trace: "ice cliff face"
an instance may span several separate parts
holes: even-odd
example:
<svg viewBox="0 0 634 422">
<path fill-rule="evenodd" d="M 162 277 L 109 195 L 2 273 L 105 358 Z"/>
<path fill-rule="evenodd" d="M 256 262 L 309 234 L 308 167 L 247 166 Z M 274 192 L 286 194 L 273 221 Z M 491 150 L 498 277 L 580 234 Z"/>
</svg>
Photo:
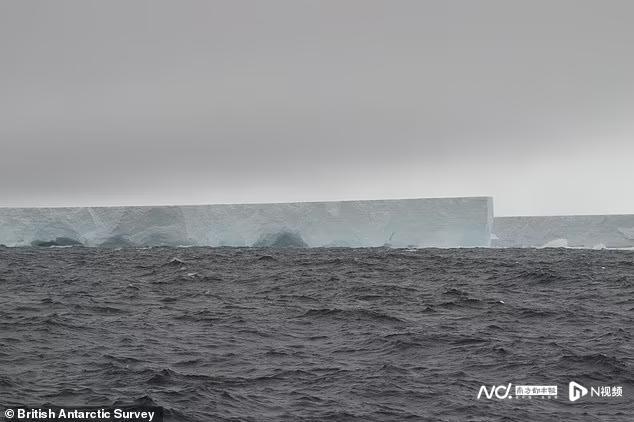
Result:
<svg viewBox="0 0 634 422">
<path fill-rule="evenodd" d="M 574 216 L 496 217 L 494 223 L 492 247 L 552 247 L 609 248 L 625 248 L 634 247 L 634 215 L 578 215 Z"/>
<path fill-rule="evenodd" d="M 493 219 L 492 199 L 487 197 L 451 198 L 263 204 L 137 207 L 31 208 L 0 208 L 0 243 L 9 246 L 26 246 L 34 242 L 49 242 L 59 238 L 73 239 L 87 246 L 123 247 L 128 246 L 192 245 L 209 246 L 251 246 L 258 244 L 289 242 L 310 247 L 333 246 L 367 247 L 389 245 L 395 247 L 464 247 L 489 246 Z"/>
</svg>

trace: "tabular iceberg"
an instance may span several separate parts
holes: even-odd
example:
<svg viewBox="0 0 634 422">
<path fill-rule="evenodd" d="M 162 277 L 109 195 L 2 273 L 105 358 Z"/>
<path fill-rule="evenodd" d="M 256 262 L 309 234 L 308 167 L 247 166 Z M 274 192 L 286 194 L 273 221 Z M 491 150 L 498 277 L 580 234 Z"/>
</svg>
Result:
<svg viewBox="0 0 634 422">
<path fill-rule="evenodd" d="M 549 247 L 608 248 L 627 248 L 634 247 L 634 215 L 572 215 L 568 216 L 537 216 L 515 217 L 495 217 L 494 223 L 492 247 Z"/>
<path fill-rule="evenodd" d="M 87 246 L 125 247 L 130 246 L 250 246 L 369 247 L 389 245 L 395 247 L 485 247 L 490 245 L 493 211 L 492 198 L 488 197 L 450 198 L 288 203 L 176 206 L 44 208 L 0 208 L 0 243 L 9 246 L 26 246 L 40 242 L 55 243 L 55 239 L 75 240 Z"/>
</svg>

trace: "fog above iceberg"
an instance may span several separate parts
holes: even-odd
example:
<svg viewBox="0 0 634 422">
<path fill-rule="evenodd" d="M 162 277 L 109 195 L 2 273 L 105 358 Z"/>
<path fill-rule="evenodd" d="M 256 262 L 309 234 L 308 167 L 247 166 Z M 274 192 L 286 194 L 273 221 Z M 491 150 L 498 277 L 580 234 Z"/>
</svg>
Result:
<svg viewBox="0 0 634 422">
<path fill-rule="evenodd" d="M 497 215 L 601 214 L 634 212 L 634 196 L 624 193 L 624 181 L 634 180 L 634 118 L 633 1 L 561 0 L 397 1 L 351 0 L 314 2 L 291 0 L 248 1 L 53 1 L 0 1 L 0 206 L 91 206 L 265 202 L 488 195 L 496 198 Z"/>
</svg>

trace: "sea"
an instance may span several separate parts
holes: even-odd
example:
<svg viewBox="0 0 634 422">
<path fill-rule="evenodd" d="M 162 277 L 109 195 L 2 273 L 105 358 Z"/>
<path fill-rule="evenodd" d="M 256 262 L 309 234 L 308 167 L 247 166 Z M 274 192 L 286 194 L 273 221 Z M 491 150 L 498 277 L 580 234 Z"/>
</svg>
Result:
<svg viewBox="0 0 634 422">
<path fill-rule="evenodd" d="M 634 252 L 610 250 L 535 249 L 243 248 L 185 248 L 107 249 L 78 247 L 58 248 L 0 248 L 0 408 L 20 406 L 160 406 L 168 421 L 634 421 Z M 569 391 L 572 382 L 587 389 L 587 393 L 573 392 Z"/>
</svg>

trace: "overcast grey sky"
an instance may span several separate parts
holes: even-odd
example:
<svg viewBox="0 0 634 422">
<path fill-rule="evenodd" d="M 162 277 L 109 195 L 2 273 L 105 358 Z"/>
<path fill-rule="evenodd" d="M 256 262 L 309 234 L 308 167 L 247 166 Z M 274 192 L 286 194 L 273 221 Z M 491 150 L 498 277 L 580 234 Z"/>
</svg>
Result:
<svg viewBox="0 0 634 422">
<path fill-rule="evenodd" d="M 1 0 L 0 5 L 0 206 L 33 206 L 263 202 L 480 195 L 493 195 L 497 215 L 592 213 L 634 213 L 634 1 L 526 0 L 473 1 L 372 0 L 160 1 L 47 1 Z"/>
</svg>

